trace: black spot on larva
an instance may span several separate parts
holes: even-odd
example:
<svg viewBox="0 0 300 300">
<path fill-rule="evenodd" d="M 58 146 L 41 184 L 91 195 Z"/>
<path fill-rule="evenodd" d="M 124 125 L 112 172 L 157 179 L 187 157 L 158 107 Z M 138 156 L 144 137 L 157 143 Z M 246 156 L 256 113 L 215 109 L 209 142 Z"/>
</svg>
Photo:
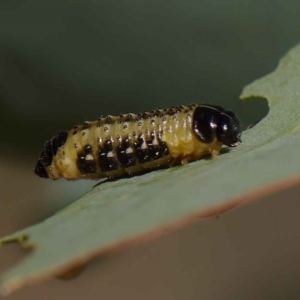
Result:
<svg viewBox="0 0 300 300">
<path fill-rule="evenodd" d="M 53 155 L 56 155 L 57 151 L 57 137 L 55 137 L 51 140 L 46 142 L 44 147 L 44 151 L 40 154 L 40 157 L 34 170 L 35 174 L 39 176 L 44 178 L 48 178 L 48 175 L 45 168 L 46 167 L 51 165 L 53 159 Z"/>
<path fill-rule="evenodd" d="M 125 122 L 128 122 L 132 121 L 132 117 L 133 119 L 132 114 L 128 114 L 126 118 L 125 117 Z"/>
<path fill-rule="evenodd" d="M 101 127 L 101 124 L 99 123 L 98 122 L 96 126 L 97 128 Z"/>
<path fill-rule="evenodd" d="M 117 146 L 117 153 L 118 159 L 120 163 L 123 168 L 127 168 L 136 164 L 136 159 L 133 147 L 130 142 L 129 138 L 128 137 L 124 139 L 121 144 Z M 128 153 L 129 150 L 131 150 L 132 151 Z"/>
<path fill-rule="evenodd" d="M 90 129 L 89 128 L 89 122 L 84 122 L 82 126 L 82 130 Z"/>
<path fill-rule="evenodd" d="M 97 168 L 96 163 L 94 159 L 87 159 L 87 155 L 84 153 L 79 153 L 78 155 L 77 162 L 77 166 L 79 171 L 83 174 L 88 174 L 95 173 L 97 172 Z"/>
<path fill-rule="evenodd" d="M 84 154 L 78 154 L 78 159 L 82 164 L 86 161 L 85 160 L 86 155 Z"/>
<path fill-rule="evenodd" d="M 168 155 L 169 155 L 169 149 L 166 142 L 161 141 L 159 144 L 160 152 L 163 156 Z"/>
<path fill-rule="evenodd" d="M 99 165 L 102 171 L 103 172 L 107 172 L 111 171 L 119 169 L 118 168 L 118 162 L 115 156 L 114 155 L 114 151 L 113 147 L 112 142 L 113 141 L 109 140 L 105 142 L 103 148 L 99 149 Z M 108 154 L 112 154 L 112 156 L 108 157 Z"/>
<path fill-rule="evenodd" d="M 58 141 L 57 137 L 54 137 L 52 140 L 52 150 L 54 157 L 57 153 L 58 147 Z"/>
<path fill-rule="evenodd" d="M 173 116 L 175 113 L 176 112 L 172 109 L 169 109 L 167 112 L 167 113 L 169 116 Z"/>
<path fill-rule="evenodd" d="M 49 177 L 46 171 L 45 167 L 41 161 L 42 160 L 38 160 L 37 164 L 34 170 L 34 173 L 40 177 L 44 178 L 48 178 Z"/>
<path fill-rule="evenodd" d="M 63 131 L 65 132 L 61 132 L 57 135 L 57 139 L 58 141 L 57 140 L 58 147 L 60 147 L 64 145 L 67 139 L 68 133 L 67 131 Z"/>
<path fill-rule="evenodd" d="M 77 131 L 75 129 L 73 132 L 73 135 L 77 134 Z"/>
<path fill-rule="evenodd" d="M 143 137 L 141 135 L 135 143 L 134 141 L 135 154 L 137 158 L 140 163 L 145 163 L 151 161 L 150 151 L 148 148 L 144 149 L 142 149 L 142 145 L 143 145 L 145 141 Z"/>
<path fill-rule="evenodd" d="M 96 173 L 97 171 L 96 162 L 93 160 L 86 160 L 85 163 L 85 173 Z"/>
<path fill-rule="evenodd" d="M 50 166 L 52 162 L 53 155 L 52 148 L 52 139 L 51 141 L 47 141 L 45 144 L 45 149 L 42 153 L 40 159 L 44 166 Z"/>
<path fill-rule="evenodd" d="M 147 112 L 143 112 L 141 118 L 144 119 L 148 119 L 146 118 L 150 117 L 148 113 Z"/>
<path fill-rule="evenodd" d="M 160 149 L 158 145 L 153 145 L 151 140 L 147 141 L 147 143 L 149 150 L 151 158 L 155 160 L 161 158 L 162 156 L 161 152 L 160 154 Z"/>
<path fill-rule="evenodd" d="M 151 136 L 153 138 L 147 142 L 151 158 L 155 160 L 160 158 L 164 156 L 169 154 L 169 149 L 166 142 L 161 141 L 160 136 L 159 134 L 156 138 L 156 145 L 153 145 L 153 141 L 155 138 L 155 133 L 152 132 Z"/>
<path fill-rule="evenodd" d="M 103 117 L 103 115 L 101 115 L 97 120 L 97 121 L 101 121 L 101 120 Z"/>
<path fill-rule="evenodd" d="M 48 141 L 44 144 L 45 151 L 46 150 L 50 155 L 50 152 L 52 156 L 53 154 L 53 139 L 52 139 Z"/>
<path fill-rule="evenodd" d="M 50 157 L 48 154 L 46 150 L 45 150 L 41 153 L 39 161 L 45 166 L 47 166 L 51 165 L 52 159 L 52 154 L 51 152 Z"/>
<path fill-rule="evenodd" d="M 90 154 L 92 151 L 92 147 L 90 145 L 86 145 L 84 148 L 84 150 L 86 154 Z"/>
<path fill-rule="evenodd" d="M 112 124 L 112 117 L 111 116 L 107 116 L 105 122 L 105 124 Z"/>
</svg>

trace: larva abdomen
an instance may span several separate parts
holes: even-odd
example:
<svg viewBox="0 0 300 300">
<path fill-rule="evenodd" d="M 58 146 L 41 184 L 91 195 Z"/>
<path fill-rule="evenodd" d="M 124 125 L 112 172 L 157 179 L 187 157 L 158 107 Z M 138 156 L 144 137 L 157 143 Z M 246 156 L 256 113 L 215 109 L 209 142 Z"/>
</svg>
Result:
<svg viewBox="0 0 300 300">
<path fill-rule="evenodd" d="M 35 173 L 41 177 L 56 179 L 63 177 L 69 180 L 86 179 L 96 179 L 104 177 L 114 178 L 141 173 L 146 171 L 188 162 L 199 159 L 209 153 L 213 156 L 217 155 L 222 145 L 235 146 L 240 142 L 241 129 L 239 121 L 235 114 L 216 105 L 200 105 L 192 104 L 188 106 L 182 106 L 165 110 L 159 109 L 146 113 L 121 115 L 117 117 L 111 116 L 92 122 L 86 122 L 82 125 L 76 126 L 68 132 L 62 132 L 46 143 L 44 151 L 42 152 L 35 169 Z"/>
</svg>

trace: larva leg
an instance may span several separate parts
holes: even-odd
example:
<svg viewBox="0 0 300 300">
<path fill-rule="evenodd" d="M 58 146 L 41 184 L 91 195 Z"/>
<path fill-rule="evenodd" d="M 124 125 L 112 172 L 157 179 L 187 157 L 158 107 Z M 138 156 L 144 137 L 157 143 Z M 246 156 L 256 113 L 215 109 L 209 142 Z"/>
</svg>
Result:
<svg viewBox="0 0 300 300">
<path fill-rule="evenodd" d="M 219 151 L 213 150 L 211 153 L 212 160 L 213 159 L 217 159 L 219 155 Z"/>
<path fill-rule="evenodd" d="M 185 156 L 181 158 L 181 164 L 184 165 L 190 163 L 188 162 L 192 162 L 196 160 L 195 156 L 193 155 L 187 155 L 189 156 Z"/>
<path fill-rule="evenodd" d="M 196 160 L 196 158 L 192 155 L 188 155 L 190 156 L 184 155 L 186 156 L 180 156 L 176 158 L 173 159 L 169 164 L 170 168 L 171 167 L 179 165 L 183 165 L 188 164 L 188 163 Z"/>
<path fill-rule="evenodd" d="M 221 145 L 217 145 L 212 149 L 210 150 L 212 151 L 210 151 L 212 159 L 217 159 L 219 155 L 221 147 Z"/>
</svg>

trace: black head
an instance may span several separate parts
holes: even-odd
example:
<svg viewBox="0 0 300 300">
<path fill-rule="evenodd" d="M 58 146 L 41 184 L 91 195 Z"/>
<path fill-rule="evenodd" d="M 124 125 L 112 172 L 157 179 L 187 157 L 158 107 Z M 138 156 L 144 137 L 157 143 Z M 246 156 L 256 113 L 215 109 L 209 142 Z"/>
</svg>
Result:
<svg viewBox="0 0 300 300">
<path fill-rule="evenodd" d="M 204 104 L 200 105 L 195 109 L 193 117 L 193 125 L 194 131 L 197 137 L 201 142 L 206 143 L 212 143 L 216 137 L 218 141 L 225 145 L 230 147 L 234 147 L 241 143 L 241 127 L 240 122 L 238 118 L 233 112 L 225 110 L 223 107 L 215 105 Z"/>
</svg>

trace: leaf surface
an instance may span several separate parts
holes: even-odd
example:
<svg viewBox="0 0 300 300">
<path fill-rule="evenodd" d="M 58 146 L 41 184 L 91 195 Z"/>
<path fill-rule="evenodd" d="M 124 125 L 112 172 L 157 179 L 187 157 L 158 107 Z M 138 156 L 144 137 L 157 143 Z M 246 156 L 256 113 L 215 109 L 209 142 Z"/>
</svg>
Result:
<svg viewBox="0 0 300 300">
<path fill-rule="evenodd" d="M 81 265 L 93 257 L 126 247 L 158 236 L 207 216 L 219 213 L 246 201 L 260 198 L 264 194 L 299 183 L 300 162 L 298 156 L 300 145 L 300 46 L 296 46 L 282 59 L 276 71 L 246 87 L 240 98 L 262 97 L 268 100 L 270 112 L 259 124 L 243 133 L 243 145 L 222 155 L 216 160 L 203 160 L 179 167 L 154 172 L 137 177 L 123 179 L 113 182 L 105 182 L 95 187 L 91 191 L 75 202 L 43 222 L 15 233 L 0 240 L 0 245 L 16 240 L 23 245 L 34 248 L 19 264 L 1 276 L 1 290 L 4 295 L 16 289 L 28 284 L 57 275 L 73 266 Z"/>
</svg>

